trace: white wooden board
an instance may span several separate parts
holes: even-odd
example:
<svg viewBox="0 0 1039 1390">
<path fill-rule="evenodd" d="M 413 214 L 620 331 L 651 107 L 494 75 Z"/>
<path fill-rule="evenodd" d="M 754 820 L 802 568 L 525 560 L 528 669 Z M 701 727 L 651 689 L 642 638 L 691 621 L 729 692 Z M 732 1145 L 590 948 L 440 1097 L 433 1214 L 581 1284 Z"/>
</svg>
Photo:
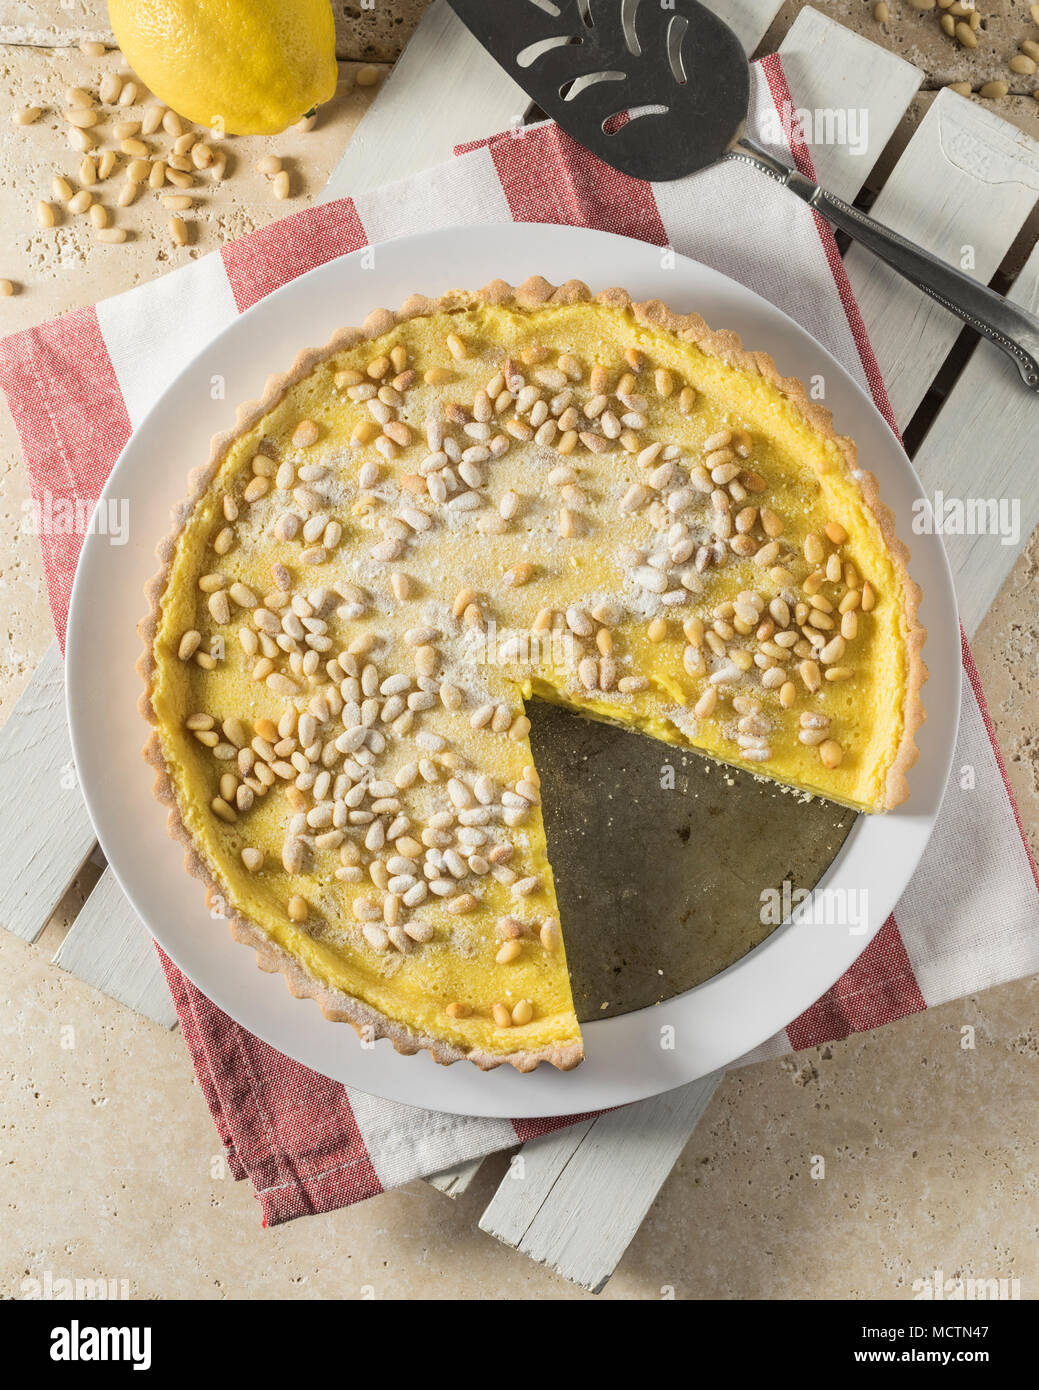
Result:
<svg viewBox="0 0 1039 1390">
<path fill-rule="evenodd" d="M 168 1028 L 176 1026 L 177 1015 L 159 963 L 153 938 L 131 908 L 111 871 L 106 870 L 83 906 L 73 926 L 53 958 L 54 963 L 94 987 Z"/>
<path fill-rule="evenodd" d="M 739 38 L 744 49 L 748 55 L 754 52 L 781 7 L 782 0 L 702 0 L 706 7 L 724 20 Z"/>
<path fill-rule="evenodd" d="M 0 731 L 0 776 L 3 786 L 0 819 L 0 926 L 30 942 L 39 935 L 94 845 L 94 834 L 77 783 L 65 715 L 62 657 L 56 642 L 52 642 L 26 690 Z"/>
<path fill-rule="evenodd" d="M 618 1109 L 591 1122 L 529 1142 L 512 1161 L 512 1167 L 480 1221 L 481 1228 L 584 1287 L 598 1292 L 610 1277 L 707 1106 L 723 1073 L 718 1072 L 645 1103 Z M 653 1125 L 646 1125 L 645 1104 L 653 1105 Z"/>
<path fill-rule="evenodd" d="M 808 6 L 798 15 L 779 48 L 794 108 L 811 115 L 801 123 L 805 133 L 813 135 L 810 150 L 819 184 L 847 201 L 854 199 L 924 78 L 921 70 Z"/>
<path fill-rule="evenodd" d="M 944 89 L 939 93 L 871 209 L 877 219 L 945 259 L 963 266 L 973 277 L 987 284 L 1039 196 L 1039 145 L 1005 121 L 970 100 Z M 908 423 L 964 325 L 959 320 L 885 267 L 866 251 L 853 245 L 845 258 L 846 270 L 863 314 L 900 428 Z"/>
<path fill-rule="evenodd" d="M 943 536 L 956 584 L 961 621 L 969 637 L 973 635 L 1039 521 L 1039 489 L 1036 485 L 1036 428 L 1039 421 L 1039 397 L 1025 389 L 1012 362 L 984 340 L 976 348 L 914 458 L 914 464 L 932 501 L 940 490 L 946 499 L 982 499 L 988 515 L 1003 502 L 1017 509 L 1017 538 L 1009 543 L 993 533 Z M 1008 297 L 1039 316 L 1039 246 L 1035 247 Z M 1014 515 L 1012 509 L 1005 516 L 1012 529 Z"/>
<path fill-rule="evenodd" d="M 361 122 L 321 196 L 325 200 L 357 194 L 400 179 L 449 158 L 455 146 L 521 123 L 531 102 L 451 11 L 445 0 L 435 0 Z"/>
<path fill-rule="evenodd" d="M 483 1158 L 476 1158 L 466 1163 L 430 1176 L 425 1179 L 428 1184 L 447 1196 L 456 1199 L 465 1193 L 475 1178 L 483 1162 Z"/>
</svg>

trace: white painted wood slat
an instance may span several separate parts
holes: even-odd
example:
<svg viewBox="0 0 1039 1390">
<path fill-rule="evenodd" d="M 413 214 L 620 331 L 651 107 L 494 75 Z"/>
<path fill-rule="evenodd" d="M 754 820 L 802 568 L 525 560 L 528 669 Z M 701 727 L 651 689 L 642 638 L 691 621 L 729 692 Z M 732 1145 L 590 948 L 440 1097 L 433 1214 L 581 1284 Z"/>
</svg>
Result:
<svg viewBox="0 0 1039 1390">
<path fill-rule="evenodd" d="M 322 200 L 353 196 L 427 168 L 450 157 L 455 145 L 480 138 L 521 122 L 531 102 L 457 18 L 445 0 L 435 0 L 352 137 L 343 158 L 333 172 L 322 195 Z"/>
<path fill-rule="evenodd" d="M 428 1184 L 447 1196 L 456 1199 L 465 1193 L 475 1178 L 483 1162 L 483 1158 L 477 1158 L 453 1168 L 428 1176 L 425 1180 Z"/>
<path fill-rule="evenodd" d="M 94 846 L 95 838 L 77 783 L 65 715 L 63 662 L 57 643 L 53 642 L 0 732 L 0 776 L 4 793 L 0 808 L 0 925 L 28 942 L 36 939 Z"/>
<path fill-rule="evenodd" d="M 809 146 L 819 184 L 847 201 L 854 200 L 924 78 L 921 70 L 808 6 L 798 15 L 779 48 L 794 107 L 814 113 L 810 132 L 805 121 L 805 134 L 815 134 Z M 843 125 L 813 118 L 815 113 L 833 113 L 842 119 L 846 139 L 829 139 L 831 133 L 839 136 Z"/>
<path fill-rule="evenodd" d="M 54 964 L 167 1028 L 173 1028 L 177 1022 L 177 1015 L 159 963 L 154 941 L 141 919 L 135 914 L 112 872 L 106 870 L 83 906 L 72 928 L 53 957 Z"/>
<path fill-rule="evenodd" d="M 1035 485 L 1036 448 L 1034 444 L 1039 405 L 1035 394 L 1025 389 L 1013 363 L 984 340 L 976 348 L 913 460 L 929 497 L 939 490 L 949 499 L 990 499 L 998 506 L 1002 499 L 1018 509 L 1018 538 L 1009 545 L 993 534 L 962 536 L 948 533 L 943 537 L 956 585 L 961 621 L 967 634 L 972 637 L 1039 521 L 1039 490 Z M 1035 247 L 1008 296 L 1034 314 L 1039 314 L 1039 246 Z"/>
<path fill-rule="evenodd" d="M 782 0 L 703 0 L 704 5 L 727 23 L 738 37 L 746 53 L 751 54 L 757 47 L 781 7 Z"/>
<path fill-rule="evenodd" d="M 962 265 L 975 279 L 988 283 L 1039 196 L 1039 145 L 1014 127 L 973 102 L 947 90 L 940 91 L 878 197 L 871 213 L 879 220 L 947 260 Z M 871 338 L 899 426 L 906 426 L 963 327 L 960 321 L 855 244 L 845 258 L 845 266 Z"/>
<path fill-rule="evenodd" d="M 718 1072 L 653 1099 L 653 1127 L 645 1127 L 645 1103 L 616 1110 L 592 1122 L 529 1142 L 513 1161 L 513 1167 L 481 1218 L 479 1227 L 595 1293 L 606 1284 L 706 1108 L 723 1073 Z"/>
</svg>

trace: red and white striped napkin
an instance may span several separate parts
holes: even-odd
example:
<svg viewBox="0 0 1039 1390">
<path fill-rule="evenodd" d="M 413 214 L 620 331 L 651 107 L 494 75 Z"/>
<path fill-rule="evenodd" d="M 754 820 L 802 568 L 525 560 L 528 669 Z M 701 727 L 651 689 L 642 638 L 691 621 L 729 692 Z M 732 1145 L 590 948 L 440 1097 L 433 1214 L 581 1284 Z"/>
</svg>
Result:
<svg viewBox="0 0 1039 1390">
<path fill-rule="evenodd" d="M 739 164 L 717 167 L 676 183 L 651 185 L 619 175 L 546 123 L 466 147 L 447 163 L 385 189 L 310 209 L 266 227 L 150 284 L 0 342 L 0 381 L 17 424 L 35 497 L 95 499 L 137 421 L 190 358 L 237 314 L 304 271 L 365 245 L 432 227 L 514 220 L 593 226 L 689 254 L 755 289 L 797 319 L 863 383 L 894 428 L 885 389 L 831 233 L 800 201 Z M 954 776 L 927 854 L 893 915 L 852 968 L 825 996 L 755 1054 L 754 1058 L 831 1041 L 989 986 L 1039 971 L 1039 880 L 1028 851 L 967 644 L 956 767 L 973 767 L 973 789 L 964 794 Z M 573 1122 L 574 1116 L 538 1121 L 475 1119 L 405 1107 L 352 1091 L 282 1056 L 226 1017 L 163 957 L 184 1035 L 235 1176 L 253 1181 L 267 1225 L 335 1208 Z M 80 538 L 49 534 L 42 539 L 52 610 L 62 638 Z M 769 58 L 755 70 L 752 119 L 761 135 L 765 116 L 791 107 L 779 59 Z M 808 151 L 776 149 L 811 174 Z"/>
</svg>

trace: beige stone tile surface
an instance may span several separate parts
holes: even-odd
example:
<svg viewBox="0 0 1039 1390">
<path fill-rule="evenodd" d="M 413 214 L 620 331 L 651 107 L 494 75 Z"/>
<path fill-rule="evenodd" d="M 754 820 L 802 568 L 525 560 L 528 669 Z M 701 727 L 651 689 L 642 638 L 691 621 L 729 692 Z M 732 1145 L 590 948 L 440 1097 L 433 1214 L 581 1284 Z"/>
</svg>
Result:
<svg viewBox="0 0 1039 1390">
<path fill-rule="evenodd" d="M 807 1054 L 746 1069 L 724 1082 L 602 1298 L 794 1297 L 807 1299 L 911 1297 L 913 1281 L 940 1266 L 948 1276 L 1018 1277 L 1024 1298 L 1037 1297 L 1039 1042 L 1037 982 L 1024 980 Z M 504 1169 L 503 1156 L 487 1162 L 467 1195 L 455 1203 L 419 1183 L 351 1209 L 263 1231 L 249 1185 L 230 1182 L 182 1040 L 95 993 L 48 963 L 97 872 L 89 868 L 34 947 L 0 934 L 0 1297 L 19 1297 L 25 1277 L 126 1278 L 134 1298 L 347 1298 L 590 1298 L 478 1232 L 475 1224 Z M 1 334 L 143 281 L 283 212 L 251 167 L 259 144 L 231 140 L 234 167 L 226 185 L 199 196 L 195 240 L 182 252 L 167 246 L 151 194 L 125 214 L 138 235 L 124 247 L 94 247 L 76 224 L 42 236 L 31 210 L 53 173 L 76 168 L 53 113 L 62 87 L 91 75 L 69 41 L 104 31 L 101 0 L 73 10 L 9 0 L 0 15 L 0 276 L 18 280 L 22 293 L 0 303 Z M 1033 846 L 1039 830 L 1039 716 L 1034 695 L 1039 651 L 1039 540 L 1032 538 L 977 639 L 976 655 Z M 51 635 L 36 541 L 21 526 L 26 487 L 9 417 L 0 409 L 0 720 L 6 715 Z M 893 0 L 889 34 L 878 35 L 866 0 L 819 0 L 818 7 L 890 43 L 942 81 L 994 72 L 988 48 L 970 58 L 946 52 L 928 18 Z M 293 163 L 299 207 L 322 186 L 368 99 L 345 82 L 314 132 L 277 143 Z M 422 3 L 377 6 L 358 57 L 389 56 Z M 992 54 L 1008 45 L 1027 6 L 991 3 Z M 38 126 L 14 132 L 5 109 L 39 91 L 48 110 Z M 1012 110 L 1024 125 L 1033 114 L 1023 93 Z"/>
</svg>

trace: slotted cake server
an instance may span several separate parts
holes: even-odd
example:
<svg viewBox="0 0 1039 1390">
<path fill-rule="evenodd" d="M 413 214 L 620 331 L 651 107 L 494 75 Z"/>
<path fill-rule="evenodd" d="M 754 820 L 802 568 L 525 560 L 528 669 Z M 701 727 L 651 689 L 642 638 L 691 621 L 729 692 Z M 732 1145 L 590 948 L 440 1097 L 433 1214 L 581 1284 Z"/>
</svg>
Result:
<svg viewBox="0 0 1039 1390">
<path fill-rule="evenodd" d="M 791 190 L 834 226 L 863 245 L 897 273 L 992 342 L 1014 361 L 1026 386 L 1039 393 L 1039 318 L 835 196 L 758 145 L 745 129 L 751 84 L 748 59 L 730 26 L 696 0 L 552 0 L 448 0 L 455 12 L 520 87 L 568 134 L 609 165 L 630 176 L 649 181 L 668 181 L 692 174 L 722 159 L 744 161 Z"/>
</svg>

